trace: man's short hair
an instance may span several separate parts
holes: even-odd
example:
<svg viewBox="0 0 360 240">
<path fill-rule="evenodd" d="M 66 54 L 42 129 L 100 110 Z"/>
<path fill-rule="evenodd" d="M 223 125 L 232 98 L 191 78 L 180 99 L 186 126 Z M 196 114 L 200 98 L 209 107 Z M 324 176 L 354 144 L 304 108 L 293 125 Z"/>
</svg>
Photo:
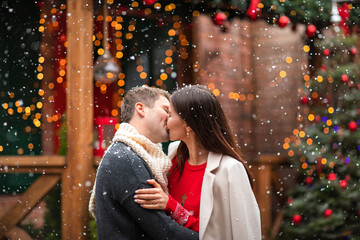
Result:
<svg viewBox="0 0 360 240">
<path fill-rule="evenodd" d="M 123 99 L 121 106 L 121 114 L 122 122 L 128 123 L 131 119 L 134 113 L 136 103 L 140 102 L 144 104 L 146 106 L 150 108 L 152 108 L 154 104 L 155 100 L 156 102 L 160 96 L 164 96 L 165 97 L 169 100 L 170 98 L 170 94 L 164 90 L 162 89 L 142 86 L 140 87 L 136 87 L 128 91 Z"/>
</svg>

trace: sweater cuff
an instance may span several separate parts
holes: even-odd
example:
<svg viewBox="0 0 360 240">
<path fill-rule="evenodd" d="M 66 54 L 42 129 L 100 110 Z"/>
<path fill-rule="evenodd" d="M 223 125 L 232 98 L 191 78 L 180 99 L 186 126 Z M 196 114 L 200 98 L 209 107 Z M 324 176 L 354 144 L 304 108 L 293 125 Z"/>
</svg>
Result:
<svg viewBox="0 0 360 240">
<path fill-rule="evenodd" d="M 168 201 L 165 209 L 164 210 L 165 212 L 170 213 L 170 214 L 175 212 L 177 205 L 177 201 L 169 195 L 168 196 L 169 200 Z"/>
</svg>

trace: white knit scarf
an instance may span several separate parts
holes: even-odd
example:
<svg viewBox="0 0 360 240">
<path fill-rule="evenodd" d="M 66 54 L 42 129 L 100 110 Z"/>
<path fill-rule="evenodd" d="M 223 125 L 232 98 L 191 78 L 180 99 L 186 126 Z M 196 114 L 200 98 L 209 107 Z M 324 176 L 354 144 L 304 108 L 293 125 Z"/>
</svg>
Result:
<svg viewBox="0 0 360 240">
<path fill-rule="evenodd" d="M 161 186 L 165 193 L 168 194 L 168 180 L 167 176 L 171 166 L 171 162 L 162 149 L 161 144 L 156 144 L 152 142 L 147 138 L 139 133 L 134 127 L 127 123 L 121 123 L 112 141 L 113 142 L 122 142 L 128 146 L 148 164 L 156 180 Z M 95 190 L 96 186 L 94 182 L 93 189 L 91 195 L 89 205 L 89 210 L 95 218 Z"/>
</svg>

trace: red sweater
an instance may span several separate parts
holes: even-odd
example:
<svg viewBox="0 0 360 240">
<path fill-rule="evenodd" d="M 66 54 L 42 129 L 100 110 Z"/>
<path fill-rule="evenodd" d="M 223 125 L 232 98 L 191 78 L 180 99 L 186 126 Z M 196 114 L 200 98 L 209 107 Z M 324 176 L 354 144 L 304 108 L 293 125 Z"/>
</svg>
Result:
<svg viewBox="0 0 360 240">
<path fill-rule="evenodd" d="M 199 165 L 190 165 L 187 161 L 185 162 L 183 172 L 180 178 L 179 177 L 180 172 L 177 170 L 173 171 L 177 163 L 175 157 L 172 162 L 173 163 L 172 167 L 170 171 L 168 188 L 170 196 L 165 211 L 171 214 L 172 218 L 181 225 L 191 229 L 198 232 L 199 230 L 199 214 L 200 202 L 201 190 L 204 173 L 205 173 L 206 163 Z"/>
</svg>

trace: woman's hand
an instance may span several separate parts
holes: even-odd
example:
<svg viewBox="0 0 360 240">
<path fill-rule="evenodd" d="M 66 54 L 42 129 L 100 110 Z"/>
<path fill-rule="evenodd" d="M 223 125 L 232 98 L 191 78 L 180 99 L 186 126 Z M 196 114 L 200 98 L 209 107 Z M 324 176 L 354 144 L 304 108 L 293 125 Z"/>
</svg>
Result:
<svg viewBox="0 0 360 240">
<path fill-rule="evenodd" d="M 166 207 L 167 203 L 169 199 L 167 195 L 164 192 L 161 187 L 154 179 L 151 179 L 146 182 L 154 186 L 154 188 L 139 189 L 135 191 L 135 195 L 134 197 L 136 202 L 141 205 L 141 207 L 148 209 L 155 209 L 164 210 Z"/>
</svg>

